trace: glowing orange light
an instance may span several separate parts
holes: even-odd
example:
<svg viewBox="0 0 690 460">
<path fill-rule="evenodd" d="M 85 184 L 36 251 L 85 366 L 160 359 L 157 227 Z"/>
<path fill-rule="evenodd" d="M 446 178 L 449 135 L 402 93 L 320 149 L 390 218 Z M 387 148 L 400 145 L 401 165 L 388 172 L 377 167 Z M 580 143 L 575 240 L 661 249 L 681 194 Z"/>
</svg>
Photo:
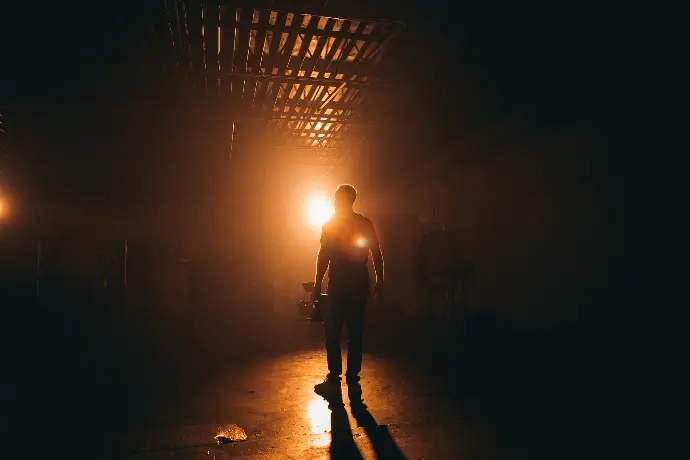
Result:
<svg viewBox="0 0 690 460">
<path fill-rule="evenodd" d="M 306 418 L 308 419 L 311 433 L 314 434 L 319 435 L 330 432 L 331 428 L 331 414 L 326 401 L 319 397 L 314 397 L 308 404 L 306 410 Z M 321 441 L 328 441 L 327 437 Z"/>
<path fill-rule="evenodd" d="M 356 245 L 361 248 L 363 248 L 367 246 L 367 242 L 365 238 L 361 237 L 358 237 L 356 241 Z"/>
<path fill-rule="evenodd" d="M 307 218 L 310 224 L 316 227 L 321 227 L 334 213 L 333 204 L 325 195 L 314 195 L 307 201 Z"/>
</svg>

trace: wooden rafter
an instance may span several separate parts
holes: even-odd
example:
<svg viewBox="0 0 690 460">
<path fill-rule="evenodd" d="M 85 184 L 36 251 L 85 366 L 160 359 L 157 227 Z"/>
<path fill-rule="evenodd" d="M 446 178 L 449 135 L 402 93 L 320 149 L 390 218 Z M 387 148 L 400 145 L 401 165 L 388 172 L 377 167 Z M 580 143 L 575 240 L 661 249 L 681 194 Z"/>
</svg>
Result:
<svg viewBox="0 0 690 460">
<path fill-rule="evenodd" d="M 239 6 L 232 2 L 189 0 L 167 0 L 169 35 L 179 70 L 183 72 L 192 91 L 197 95 L 218 98 L 232 107 L 237 116 L 267 118 L 285 145 L 317 148 L 324 151 L 336 147 L 360 113 L 359 109 L 369 89 L 384 84 L 377 78 L 376 70 L 391 39 L 403 30 L 404 24 L 398 22 L 348 19 Z"/>
</svg>

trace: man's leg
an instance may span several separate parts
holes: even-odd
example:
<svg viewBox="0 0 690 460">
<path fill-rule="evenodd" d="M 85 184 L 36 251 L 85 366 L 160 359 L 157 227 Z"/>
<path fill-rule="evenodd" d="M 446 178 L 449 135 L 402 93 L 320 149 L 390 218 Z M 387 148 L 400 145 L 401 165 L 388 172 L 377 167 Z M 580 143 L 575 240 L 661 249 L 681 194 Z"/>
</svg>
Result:
<svg viewBox="0 0 690 460">
<path fill-rule="evenodd" d="M 332 380 L 338 380 L 342 373 L 341 342 L 342 329 L 345 321 L 344 306 L 342 301 L 336 298 L 330 298 L 330 303 L 325 310 L 325 319 L 326 345 L 328 368 L 329 371 L 327 379 Z"/>
<path fill-rule="evenodd" d="M 367 299 L 366 297 L 358 297 L 351 300 L 347 306 L 346 316 L 348 335 L 348 347 L 347 362 L 346 379 L 348 383 L 355 383 L 359 381 L 363 355 L 363 344 L 364 322 Z"/>
<path fill-rule="evenodd" d="M 340 393 L 341 387 L 340 377 L 342 373 L 342 365 L 340 340 L 345 317 L 341 302 L 337 299 L 331 297 L 328 304 L 324 310 L 324 321 L 326 340 L 326 347 L 328 368 L 329 372 L 325 381 L 314 386 L 314 391 L 320 395 L 327 399 L 334 397 Z"/>
</svg>

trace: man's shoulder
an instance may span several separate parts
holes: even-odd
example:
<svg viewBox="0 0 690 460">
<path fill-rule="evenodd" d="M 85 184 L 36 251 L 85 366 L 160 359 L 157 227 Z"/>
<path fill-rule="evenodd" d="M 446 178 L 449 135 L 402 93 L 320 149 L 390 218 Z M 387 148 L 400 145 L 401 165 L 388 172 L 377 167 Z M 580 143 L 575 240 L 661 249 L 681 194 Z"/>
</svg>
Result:
<svg viewBox="0 0 690 460">
<path fill-rule="evenodd" d="M 326 232 L 333 228 L 333 219 L 332 217 L 322 224 L 322 231 Z"/>
<path fill-rule="evenodd" d="M 357 228 L 369 227 L 373 228 L 373 224 L 371 220 L 362 214 L 357 213 L 353 213 L 351 217 L 343 217 L 339 218 L 334 215 L 322 225 L 322 232 L 327 233 L 331 233 L 340 231 L 346 228 L 351 228 L 352 223 Z"/>
<path fill-rule="evenodd" d="M 372 221 L 367 217 L 363 215 L 358 213 L 354 213 L 355 215 L 355 219 L 362 223 L 370 225 L 373 225 Z"/>
<path fill-rule="evenodd" d="M 325 232 L 332 232 L 337 230 L 340 226 L 340 222 L 335 215 L 332 215 L 322 226 L 322 231 Z"/>
</svg>

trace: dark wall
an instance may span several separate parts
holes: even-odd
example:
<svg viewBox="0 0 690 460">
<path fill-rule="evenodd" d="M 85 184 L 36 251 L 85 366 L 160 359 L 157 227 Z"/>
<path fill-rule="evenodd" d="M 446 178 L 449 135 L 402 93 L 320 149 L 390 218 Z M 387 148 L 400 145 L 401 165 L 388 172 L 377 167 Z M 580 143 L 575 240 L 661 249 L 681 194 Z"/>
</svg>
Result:
<svg viewBox="0 0 690 460">
<path fill-rule="evenodd" d="M 473 301 L 479 308 L 516 321 L 539 323 L 570 323 L 596 318 L 616 302 L 623 284 L 624 194 L 624 152 L 621 141 L 627 115 L 623 113 L 615 59 L 624 49 L 618 42 L 623 36 L 605 7 L 592 14 L 588 8 L 571 8 L 532 2 L 509 5 L 474 2 L 452 7 L 427 2 L 423 11 L 406 11 L 408 26 L 403 42 L 406 59 L 400 59 L 399 80 L 411 88 L 398 94 L 400 109 L 406 116 L 388 120 L 375 130 L 374 160 L 371 165 L 373 209 L 430 215 L 435 207 L 438 217 L 461 236 L 463 250 L 476 272 Z"/>
<path fill-rule="evenodd" d="M 612 147 L 590 130 L 571 127 L 507 139 L 491 148 L 484 156 L 467 163 L 443 167 L 435 171 L 436 181 L 425 198 L 427 207 L 435 206 L 442 219 L 462 235 L 469 260 L 476 270 L 475 302 L 482 309 L 494 312 L 507 319 L 540 323 L 569 323 L 592 319 L 617 302 L 623 283 L 624 229 L 624 178 L 622 161 L 611 151 Z"/>
<path fill-rule="evenodd" d="M 414 316 L 423 314 L 426 308 L 426 299 L 421 285 L 416 278 L 413 270 L 417 246 L 422 234 L 422 227 L 415 213 L 387 213 L 383 210 L 369 215 L 374 224 L 384 255 L 385 279 L 388 287 L 383 303 L 379 302 L 377 309 L 381 307 Z M 370 277 L 372 282 L 376 279 L 372 266 L 370 266 Z"/>
</svg>

